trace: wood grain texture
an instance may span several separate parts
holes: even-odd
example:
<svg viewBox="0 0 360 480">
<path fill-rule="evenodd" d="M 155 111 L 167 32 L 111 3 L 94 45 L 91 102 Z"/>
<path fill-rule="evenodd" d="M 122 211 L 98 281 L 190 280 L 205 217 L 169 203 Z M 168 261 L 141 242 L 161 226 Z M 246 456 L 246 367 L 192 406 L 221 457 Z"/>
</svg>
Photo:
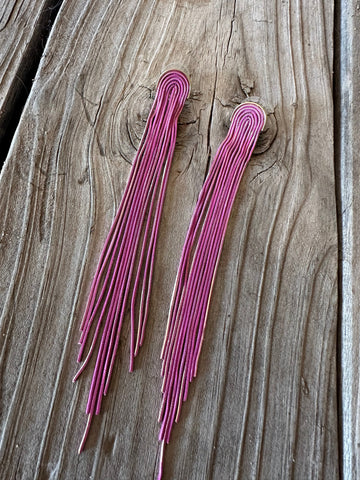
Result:
<svg viewBox="0 0 360 480">
<path fill-rule="evenodd" d="M 359 45 L 360 41 L 360 4 L 354 0 L 347 2 L 340 2 L 336 29 L 338 48 L 336 66 L 336 120 L 337 147 L 336 156 L 337 164 L 339 228 L 341 244 L 340 275 L 341 298 L 339 311 L 341 320 L 339 345 L 341 353 L 339 367 L 341 390 L 341 400 L 340 421 L 341 425 L 342 477 L 346 480 L 354 480 L 360 477 L 360 457 L 359 453 L 360 441 L 359 419 L 360 413 L 360 392 L 359 388 L 360 368 L 359 360 L 360 356 L 359 346 L 360 328 L 359 322 L 360 314 L 360 286 L 359 282 L 360 262 L 360 224 L 359 220 L 360 200 L 358 189 L 360 173 L 359 158 L 360 138 L 358 130 L 358 121 L 360 113 L 360 105 L 358 99 L 360 91 L 359 69 L 360 61 Z"/>
<path fill-rule="evenodd" d="M 59 1 L 53 0 L 3 0 L 0 4 L 0 144 L 3 150 L 4 144 L 9 144 L 9 125 L 17 121 L 21 112 L 22 105 L 29 94 L 31 79 L 27 77 L 34 72 L 46 42 L 46 36 L 51 25 L 51 20 L 59 5 Z M 1 161 L 4 152 L 0 153 Z"/>
<path fill-rule="evenodd" d="M 186 230 L 212 155 L 226 134 L 232 110 L 245 94 L 260 95 L 274 110 L 279 131 L 269 151 L 253 158 L 243 179 L 229 227 L 217 277 L 199 369 L 166 455 L 164 479 L 268 479 L 287 478 L 338 479 L 338 445 L 336 391 L 337 242 L 332 125 L 332 33 L 333 7 L 331 2 L 246 1 L 116 1 L 84 0 L 80 2 L 63 2 L 0 179 L 1 285 L 1 478 L 153 479 L 159 450 L 157 415 L 160 404 L 160 350 L 173 283 Z M 157 79 L 166 68 L 175 65 L 189 73 L 192 91 L 180 119 L 178 139 L 161 225 L 150 317 L 145 342 L 132 375 L 128 374 L 129 324 L 125 325 L 112 385 L 101 416 L 95 419 L 86 452 L 79 457 L 76 452 L 85 423 L 84 409 L 91 376 L 89 370 L 76 387 L 70 382 L 76 369 L 78 329 L 99 253 L 123 191 L 134 154 L 141 137 Z"/>
</svg>

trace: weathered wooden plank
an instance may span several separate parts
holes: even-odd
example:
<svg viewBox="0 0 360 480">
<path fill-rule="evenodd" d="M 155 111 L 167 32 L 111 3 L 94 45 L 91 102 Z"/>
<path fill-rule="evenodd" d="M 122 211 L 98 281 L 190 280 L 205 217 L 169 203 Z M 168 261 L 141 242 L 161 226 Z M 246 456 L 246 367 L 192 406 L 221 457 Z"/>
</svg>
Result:
<svg viewBox="0 0 360 480">
<path fill-rule="evenodd" d="M 0 3 L 0 144 L 1 148 L 0 155 L 0 164 L 2 164 L 8 148 L 22 109 L 30 90 L 32 77 L 35 73 L 40 58 L 46 42 L 46 38 L 53 19 L 61 2 L 54 0 L 5 0 Z"/>
<path fill-rule="evenodd" d="M 359 282 L 360 262 L 360 231 L 359 222 L 360 196 L 358 190 L 360 173 L 359 158 L 360 138 L 358 130 L 360 81 L 359 76 L 360 55 L 359 51 L 360 39 L 360 3 L 351 0 L 339 2 L 336 29 L 337 38 L 336 79 L 335 88 L 336 102 L 335 119 L 337 172 L 338 184 L 338 207 L 341 257 L 340 258 L 340 305 L 339 309 L 341 322 L 340 335 L 340 382 L 341 386 L 340 405 L 342 465 L 342 479 L 347 480 L 355 480 L 360 476 L 359 433 L 360 397 L 359 385 L 360 371 L 359 357 L 360 317 L 360 286 Z"/>
<path fill-rule="evenodd" d="M 336 379 L 337 244 L 332 125 L 332 4 L 327 2 L 227 2 L 155 1 L 125 2 L 92 0 L 77 3 L 66 1 L 61 8 L 0 181 L 2 335 L 1 476 L 5 478 L 148 478 L 154 476 L 158 426 L 156 422 L 160 400 L 159 355 L 176 268 L 189 220 L 208 167 L 208 159 L 225 135 L 232 109 L 248 93 L 261 96 L 275 111 L 279 133 L 270 149 L 253 160 L 244 177 L 230 225 L 217 278 L 198 375 L 166 453 L 165 478 L 211 479 L 226 478 L 338 478 Z M 146 341 L 133 374 L 128 375 L 128 326 L 124 331 L 115 378 L 102 415 L 95 420 L 87 450 L 79 458 L 76 452 L 85 422 L 84 411 L 90 372 L 74 387 L 70 381 L 75 370 L 79 322 L 99 252 L 122 193 L 151 102 L 149 94 L 161 72 L 174 63 L 189 72 L 193 92 L 181 116 L 178 141 L 161 228 L 154 289 Z"/>
</svg>

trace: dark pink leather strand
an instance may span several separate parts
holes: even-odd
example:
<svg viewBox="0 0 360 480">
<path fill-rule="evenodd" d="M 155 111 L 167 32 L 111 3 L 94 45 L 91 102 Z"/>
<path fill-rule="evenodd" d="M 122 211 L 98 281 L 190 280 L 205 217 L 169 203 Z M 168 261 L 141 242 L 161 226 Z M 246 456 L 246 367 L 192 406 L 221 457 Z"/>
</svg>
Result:
<svg viewBox="0 0 360 480">
<path fill-rule="evenodd" d="M 161 425 L 159 439 L 162 443 L 159 478 L 162 474 L 162 463 L 164 444 L 169 442 L 173 426 L 179 419 L 182 402 L 187 399 L 189 384 L 196 375 L 198 362 L 202 344 L 212 289 L 229 218 L 237 190 L 245 168 L 251 156 L 260 132 L 264 126 L 266 119 L 263 109 L 255 103 L 243 103 L 235 110 L 228 134 L 216 154 L 198 200 L 187 234 L 178 271 L 169 314 L 167 329 L 161 356 L 163 361 L 162 368 L 163 384 L 162 388 L 163 398 L 159 418 Z"/>
<path fill-rule="evenodd" d="M 103 395 L 107 394 L 113 369 L 126 307 L 130 295 L 131 327 L 130 354 L 130 371 L 133 370 L 134 360 L 144 340 L 145 330 L 148 314 L 157 238 L 160 220 L 170 168 L 176 140 L 178 118 L 189 92 L 189 81 L 181 71 L 172 70 L 165 73 L 159 80 L 156 95 L 122 200 L 104 245 L 92 284 L 88 301 L 81 326 L 80 349 L 77 361 L 82 361 L 90 334 L 92 339 L 84 361 L 74 378 L 75 382 L 87 365 L 93 353 L 97 350 L 97 356 L 86 409 L 88 416 L 88 423 L 80 446 L 79 453 L 84 447 L 93 414 L 99 414 Z"/>
</svg>

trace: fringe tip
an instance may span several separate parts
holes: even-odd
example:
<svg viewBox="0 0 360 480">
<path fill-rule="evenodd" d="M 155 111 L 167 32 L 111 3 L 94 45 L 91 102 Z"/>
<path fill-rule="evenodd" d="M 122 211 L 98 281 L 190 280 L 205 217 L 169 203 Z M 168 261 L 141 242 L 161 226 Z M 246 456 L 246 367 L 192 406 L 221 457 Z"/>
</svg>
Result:
<svg viewBox="0 0 360 480">
<path fill-rule="evenodd" d="M 84 450 L 85 444 L 88 436 L 91 424 L 92 418 L 93 418 L 93 414 L 89 414 L 85 429 L 80 445 L 79 444 L 78 455 L 80 455 Z"/>
<path fill-rule="evenodd" d="M 78 379 L 81 373 L 80 369 L 75 375 L 72 380 L 73 384 L 74 382 L 75 384 Z"/>
<path fill-rule="evenodd" d="M 161 480 L 163 475 L 163 469 L 164 457 L 165 441 L 163 440 L 161 444 L 160 456 L 159 463 L 159 468 L 158 473 L 157 480 Z"/>
<path fill-rule="evenodd" d="M 133 359 L 130 363 L 129 368 L 129 373 L 132 373 L 134 370 L 134 364 Z"/>
</svg>

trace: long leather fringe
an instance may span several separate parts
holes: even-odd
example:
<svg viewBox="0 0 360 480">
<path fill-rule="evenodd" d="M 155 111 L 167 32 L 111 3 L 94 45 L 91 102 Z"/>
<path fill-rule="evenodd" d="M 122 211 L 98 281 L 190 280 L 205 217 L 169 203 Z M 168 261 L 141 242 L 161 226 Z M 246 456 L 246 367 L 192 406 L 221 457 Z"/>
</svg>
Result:
<svg viewBox="0 0 360 480">
<path fill-rule="evenodd" d="M 88 421 L 80 447 L 79 453 L 84 447 L 93 415 L 100 413 L 102 398 L 108 391 L 126 308 L 130 296 L 131 326 L 130 355 L 130 371 L 133 370 L 134 360 L 144 340 L 145 330 L 148 314 L 157 238 L 160 220 L 170 168 L 176 140 L 178 118 L 189 92 L 189 81 L 181 71 L 172 70 L 165 73 L 159 80 L 155 99 L 147 121 L 144 134 L 134 161 L 123 197 L 109 233 L 106 239 L 92 284 L 88 301 L 81 326 L 80 349 L 77 361 L 82 361 L 89 335 L 93 336 L 84 361 L 73 381 L 77 381 L 97 348 L 97 356 L 86 409 Z"/>
<path fill-rule="evenodd" d="M 161 425 L 159 439 L 162 443 L 161 464 L 163 457 L 164 443 L 169 443 L 171 433 L 174 423 L 179 420 L 182 402 L 186 400 L 190 383 L 196 375 L 214 281 L 227 226 L 234 200 L 245 168 L 250 158 L 261 130 L 263 129 L 266 119 L 265 111 L 255 103 L 247 102 L 240 105 L 234 112 L 228 134 L 216 153 L 207 178 L 202 189 L 188 230 L 179 266 L 170 309 L 167 328 L 161 356 L 163 361 L 162 368 L 163 383 L 162 388 L 163 398 L 159 418 Z M 162 465 L 160 465 L 159 480 L 162 473 Z"/>
</svg>

